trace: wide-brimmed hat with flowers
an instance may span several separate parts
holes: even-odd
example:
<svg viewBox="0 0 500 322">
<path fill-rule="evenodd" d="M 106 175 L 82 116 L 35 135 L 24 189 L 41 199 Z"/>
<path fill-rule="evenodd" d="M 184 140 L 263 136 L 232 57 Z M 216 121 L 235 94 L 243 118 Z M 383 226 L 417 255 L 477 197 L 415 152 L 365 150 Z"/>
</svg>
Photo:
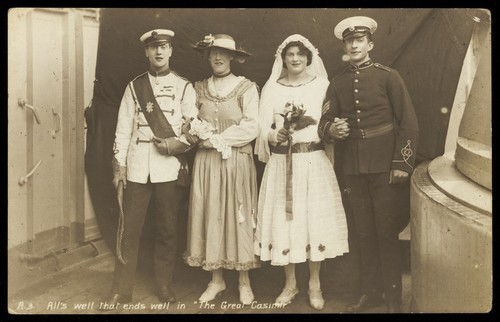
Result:
<svg viewBox="0 0 500 322">
<path fill-rule="evenodd" d="M 231 52 L 239 62 L 243 62 L 247 57 L 251 56 L 251 54 L 242 49 L 237 49 L 236 44 L 233 38 L 226 34 L 210 34 L 206 36 L 205 35 L 204 39 L 196 43 L 193 48 L 201 52 L 203 52 L 208 49 L 214 47 L 222 48 Z"/>
</svg>

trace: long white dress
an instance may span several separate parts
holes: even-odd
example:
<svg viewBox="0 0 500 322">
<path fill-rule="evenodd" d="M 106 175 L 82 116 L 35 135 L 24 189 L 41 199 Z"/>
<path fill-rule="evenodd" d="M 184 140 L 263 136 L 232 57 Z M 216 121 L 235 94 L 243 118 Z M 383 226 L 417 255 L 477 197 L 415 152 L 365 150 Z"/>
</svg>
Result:
<svg viewBox="0 0 500 322">
<path fill-rule="evenodd" d="M 320 261 L 348 253 L 347 228 L 345 215 L 337 180 L 331 163 L 322 149 L 317 151 L 292 154 L 293 220 L 286 220 L 286 154 L 271 153 L 264 172 L 258 199 L 258 219 L 255 237 L 254 250 L 262 261 L 271 261 L 271 265 L 283 265 L 304 262 L 308 259 L 312 261 Z M 283 123 L 279 115 L 288 101 L 298 105 L 303 104 L 306 114 L 319 122 L 322 112 L 322 107 L 329 81 L 318 77 L 305 84 L 298 86 L 276 85 L 273 93 L 276 128 L 281 128 Z M 293 143 L 319 142 L 318 123 L 292 133 Z"/>
</svg>

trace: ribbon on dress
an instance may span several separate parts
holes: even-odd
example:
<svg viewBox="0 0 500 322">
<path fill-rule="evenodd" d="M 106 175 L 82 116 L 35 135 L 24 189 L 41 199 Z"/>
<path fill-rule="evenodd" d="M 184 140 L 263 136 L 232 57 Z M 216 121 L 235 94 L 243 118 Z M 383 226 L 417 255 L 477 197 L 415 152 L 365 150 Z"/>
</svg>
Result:
<svg viewBox="0 0 500 322">
<path fill-rule="evenodd" d="M 285 113 L 281 114 L 284 118 L 284 128 L 289 131 L 299 131 L 311 125 L 317 124 L 317 121 L 310 116 L 305 115 L 306 111 L 303 106 L 303 104 L 296 104 L 292 101 L 290 101 L 285 104 Z M 293 139 L 291 133 L 288 138 L 288 150 L 286 156 L 286 220 L 293 220 L 293 176 L 292 159 Z"/>
<path fill-rule="evenodd" d="M 292 155 L 292 151 L 293 139 L 291 134 L 288 139 L 288 150 L 286 156 L 286 209 L 285 207 L 286 213 L 286 218 L 288 221 L 293 220 L 293 178 Z"/>
</svg>

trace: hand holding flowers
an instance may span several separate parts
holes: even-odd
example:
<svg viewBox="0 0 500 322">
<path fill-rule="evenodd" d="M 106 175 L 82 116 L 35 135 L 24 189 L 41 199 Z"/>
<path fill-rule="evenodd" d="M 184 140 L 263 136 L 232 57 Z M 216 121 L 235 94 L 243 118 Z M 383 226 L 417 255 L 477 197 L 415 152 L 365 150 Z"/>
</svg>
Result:
<svg viewBox="0 0 500 322">
<path fill-rule="evenodd" d="M 224 142 L 223 138 L 219 135 L 215 133 L 215 127 L 211 123 L 201 119 L 195 117 L 190 123 L 190 128 L 188 134 L 197 136 L 200 140 L 198 143 L 198 147 L 207 149 L 214 148 L 219 152 L 221 152 L 223 159 L 228 159 L 231 155 L 231 147 Z"/>
<path fill-rule="evenodd" d="M 210 138 L 213 134 L 215 130 L 214 126 L 210 123 L 204 120 L 198 119 L 200 118 L 194 118 L 190 123 L 190 128 L 188 132 L 190 135 L 194 135 L 198 137 L 199 139 L 204 140 L 210 139 Z"/>
<path fill-rule="evenodd" d="M 291 135 L 290 131 L 284 128 L 282 128 L 278 130 L 276 140 L 277 138 L 277 142 L 280 143 L 287 141 L 290 137 Z"/>
</svg>

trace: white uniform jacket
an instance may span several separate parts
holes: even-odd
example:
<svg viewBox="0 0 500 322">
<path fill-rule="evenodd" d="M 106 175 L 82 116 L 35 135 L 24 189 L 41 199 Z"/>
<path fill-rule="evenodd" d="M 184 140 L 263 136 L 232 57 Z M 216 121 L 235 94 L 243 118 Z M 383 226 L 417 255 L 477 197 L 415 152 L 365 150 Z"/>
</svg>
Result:
<svg viewBox="0 0 500 322">
<path fill-rule="evenodd" d="M 177 179 L 180 163 L 176 157 L 163 155 L 158 152 L 154 144 L 149 141 L 153 138 L 153 134 L 141 109 L 134 90 L 133 80 L 126 87 L 120 106 L 115 135 L 114 149 L 115 157 L 119 164 L 127 167 L 127 180 L 138 183 L 147 183 L 149 177 L 152 183 L 173 181 Z M 192 117 L 196 117 L 198 113 L 196 105 L 196 93 L 191 83 L 173 72 L 166 75 L 157 77 L 148 73 L 153 92 L 159 105 L 178 138 L 184 143 L 189 144 L 184 135 L 181 135 L 181 127 L 184 121 Z"/>
</svg>

